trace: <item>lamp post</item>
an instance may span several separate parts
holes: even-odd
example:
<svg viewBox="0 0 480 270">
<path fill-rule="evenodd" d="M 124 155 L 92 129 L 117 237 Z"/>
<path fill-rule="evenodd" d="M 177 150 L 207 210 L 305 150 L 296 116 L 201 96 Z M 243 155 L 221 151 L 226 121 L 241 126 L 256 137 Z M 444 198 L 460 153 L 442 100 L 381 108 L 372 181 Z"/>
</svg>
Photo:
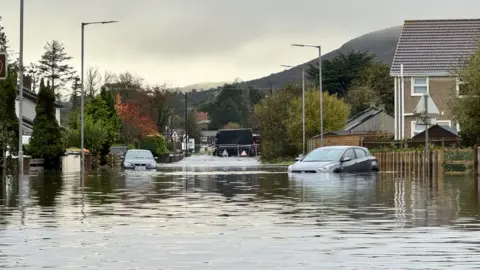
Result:
<svg viewBox="0 0 480 270">
<path fill-rule="evenodd" d="M 84 32 L 85 26 L 89 25 L 98 24 L 106 24 L 115 23 L 119 21 L 99 21 L 97 22 L 82 22 L 81 25 L 81 185 L 83 188 L 84 182 L 85 157 L 84 144 L 84 98 L 85 94 L 84 87 Z"/>
<path fill-rule="evenodd" d="M 19 116 L 18 114 L 19 122 L 18 146 L 19 178 L 19 190 L 20 197 L 22 196 L 23 180 L 24 174 L 23 151 L 23 49 L 24 15 L 24 0 L 20 0 L 20 27 L 19 50 L 19 107 Z"/>
<path fill-rule="evenodd" d="M 306 140 L 305 131 L 305 69 L 303 65 L 302 67 L 302 153 L 304 156 L 306 152 L 305 149 L 305 144 Z M 285 65 L 280 65 L 283 67 L 289 68 L 293 68 L 293 66 Z"/>
<path fill-rule="evenodd" d="M 323 101 L 322 80 L 322 67 L 321 50 L 321 46 L 319 45 L 315 45 L 295 44 L 291 44 L 291 46 L 298 47 L 304 47 L 317 48 L 319 54 L 318 58 L 319 66 L 319 81 L 320 101 L 320 146 L 323 147 L 324 140 L 322 139 L 324 138 L 323 133 Z"/>
</svg>

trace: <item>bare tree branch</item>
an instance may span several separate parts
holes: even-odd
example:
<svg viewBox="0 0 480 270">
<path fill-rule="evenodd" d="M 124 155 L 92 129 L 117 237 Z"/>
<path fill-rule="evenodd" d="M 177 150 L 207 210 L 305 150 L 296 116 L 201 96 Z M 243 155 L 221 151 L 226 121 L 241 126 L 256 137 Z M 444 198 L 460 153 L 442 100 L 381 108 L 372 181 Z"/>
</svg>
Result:
<svg viewBox="0 0 480 270">
<path fill-rule="evenodd" d="M 94 97 L 97 93 L 100 87 L 101 79 L 102 81 L 101 75 L 98 68 L 96 67 L 89 67 L 85 75 L 85 86 L 84 84 L 86 95 L 89 97 Z"/>
</svg>

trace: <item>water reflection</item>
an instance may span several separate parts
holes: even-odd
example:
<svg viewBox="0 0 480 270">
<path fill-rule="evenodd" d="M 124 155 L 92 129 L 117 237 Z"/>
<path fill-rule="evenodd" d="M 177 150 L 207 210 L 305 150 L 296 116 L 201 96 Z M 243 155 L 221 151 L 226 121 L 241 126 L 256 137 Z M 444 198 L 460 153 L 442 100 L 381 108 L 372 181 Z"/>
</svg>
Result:
<svg viewBox="0 0 480 270">
<path fill-rule="evenodd" d="M 63 180 L 60 174 L 53 173 L 44 173 L 40 176 L 35 176 L 30 178 L 29 185 L 30 183 L 31 196 L 36 199 L 38 205 L 44 207 L 52 207 L 52 209 L 55 209 L 51 206 L 55 206 L 56 200 L 57 195 L 62 191 L 63 184 Z"/>
<path fill-rule="evenodd" d="M 427 267 L 438 269 L 452 268 L 469 269 L 480 262 L 477 245 L 480 240 L 472 231 L 478 231 L 479 219 L 478 197 L 471 179 L 463 177 L 448 177 L 434 184 L 416 179 L 402 178 L 395 174 L 337 175 L 287 175 L 284 168 L 271 168 L 250 165 L 216 168 L 205 166 L 177 166 L 165 167 L 159 172 L 115 171 L 104 170 L 90 173 L 84 181 L 85 186 L 80 188 L 80 175 L 73 171 L 62 175 L 42 174 L 26 179 L 26 192 L 25 226 L 17 226 L 21 214 L 15 204 L 18 188 L 2 186 L 0 212 L 0 236 L 2 240 L 0 267 L 36 269 L 47 267 L 56 269 L 75 268 L 118 269 L 140 268 L 144 269 L 173 268 L 202 269 L 256 269 L 297 268 L 328 269 L 336 268 L 361 269 L 423 269 Z"/>
</svg>

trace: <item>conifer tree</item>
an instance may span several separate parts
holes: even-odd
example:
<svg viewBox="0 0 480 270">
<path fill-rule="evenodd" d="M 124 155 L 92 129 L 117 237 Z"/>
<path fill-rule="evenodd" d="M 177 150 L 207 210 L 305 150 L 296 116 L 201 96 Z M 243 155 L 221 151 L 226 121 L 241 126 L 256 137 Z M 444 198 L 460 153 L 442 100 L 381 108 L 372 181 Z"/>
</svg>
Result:
<svg viewBox="0 0 480 270">
<path fill-rule="evenodd" d="M 32 156 L 36 158 L 44 158 L 44 170 L 57 170 L 61 168 L 61 164 L 60 160 L 65 151 L 63 141 L 61 128 L 56 118 L 55 99 L 55 94 L 49 83 L 46 87 L 42 78 L 40 86 L 36 108 L 36 117 L 35 115 L 33 130 L 29 149 Z"/>
</svg>

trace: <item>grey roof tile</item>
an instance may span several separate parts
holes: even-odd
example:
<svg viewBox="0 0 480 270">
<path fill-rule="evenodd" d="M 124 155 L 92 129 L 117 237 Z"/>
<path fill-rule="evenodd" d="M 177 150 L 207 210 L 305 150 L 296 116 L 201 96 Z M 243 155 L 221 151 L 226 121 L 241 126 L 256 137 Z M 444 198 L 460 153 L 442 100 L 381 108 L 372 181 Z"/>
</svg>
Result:
<svg viewBox="0 0 480 270">
<path fill-rule="evenodd" d="M 391 75 L 396 76 L 400 75 L 400 67 L 403 63 L 405 75 L 423 75 L 453 73 L 461 66 L 476 49 L 480 35 L 480 19 L 454 19 L 452 20 L 409 20 L 405 21 L 397 46 L 391 68 Z"/>
</svg>

